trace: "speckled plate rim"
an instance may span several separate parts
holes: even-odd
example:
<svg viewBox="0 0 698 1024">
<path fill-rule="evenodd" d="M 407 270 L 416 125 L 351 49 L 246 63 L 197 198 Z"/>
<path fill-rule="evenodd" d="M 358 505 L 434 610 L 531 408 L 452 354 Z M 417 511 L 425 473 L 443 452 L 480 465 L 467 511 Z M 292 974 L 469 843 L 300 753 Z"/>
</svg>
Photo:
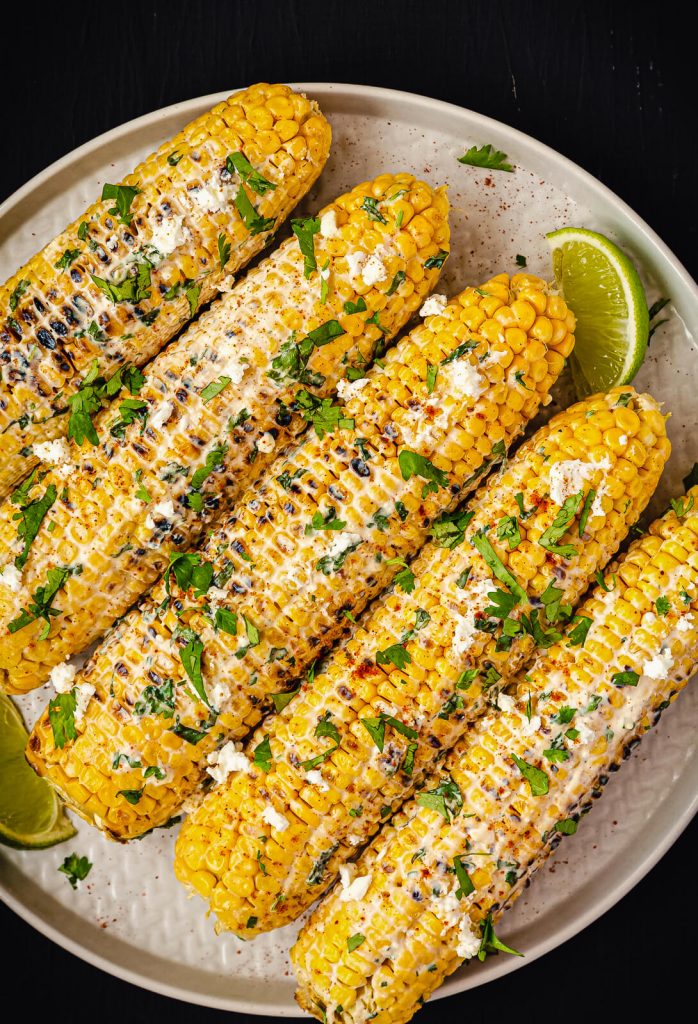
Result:
<svg viewBox="0 0 698 1024">
<path fill-rule="evenodd" d="M 485 138 L 535 170 L 569 189 L 574 198 L 612 225 L 615 236 L 632 247 L 649 266 L 665 295 L 670 293 L 675 308 L 693 335 L 698 334 L 698 287 L 680 261 L 649 225 L 612 191 L 572 161 L 529 136 L 498 121 L 456 105 L 404 91 L 340 83 L 290 83 L 317 99 L 328 114 L 341 103 L 347 109 L 365 113 L 379 106 L 384 117 L 395 117 L 411 111 L 462 122 L 462 138 Z M 663 856 L 698 811 L 698 759 L 694 759 L 694 772 L 685 771 L 675 782 L 671 798 L 663 801 L 629 859 L 615 858 L 600 885 L 575 897 L 574 914 L 567 925 L 547 927 L 547 921 L 541 919 L 539 931 L 548 932 L 527 946 L 525 958 L 492 958 L 474 975 L 462 970 L 448 979 L 432 998 L 439 998 L 475 987 L 517 970 L 565 942 L 599 918 L 635 886 Z M 58 945 L 108 973 L 159 994 L 215 1008 L 253 1014 L 270 1014 L 269 1003 L 218 997 L 181 983 L 164 982 L 153 974 L 133 969 L 106 957 L 68 935 L 0 880 L 0 898 L 20 917 Z M 167 106 L 123 124 L 83 144 L 36 175 L 0 205 L 0 228 L 22 214 L 22 207 L 67 170 L 121 140 L 176 114 L 185 123 L 200 109 L 226 99 L 232 89 Z M 277 1016 L 300 1016 L 292 1006 L 277 1009 Z M 155 967 L 158 957 L 144 956 L 149 965 Z"/>
</svg>

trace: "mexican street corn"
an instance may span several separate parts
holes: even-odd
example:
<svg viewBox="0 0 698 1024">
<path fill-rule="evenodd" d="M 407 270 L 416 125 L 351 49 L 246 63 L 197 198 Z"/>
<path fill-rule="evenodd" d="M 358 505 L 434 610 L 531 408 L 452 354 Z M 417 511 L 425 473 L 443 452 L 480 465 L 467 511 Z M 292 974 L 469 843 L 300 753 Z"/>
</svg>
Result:
<svg viewBox="0 0 698 1024">
<path fill-rule="evenodd" d="M 45 681 L 50 669 L 100 636 L 164 570 L 171 553 L 188 549 L 272 459 L 273 451 L 300 430 L 304 419 L 290 407 L 296 398 L 312 411 L 346 373 L 362 373 L 376 346 L 397 333 L 432 288 L 448 253 L 447 196 L 406 174 L 384 174 L 339 198 L 317 217 L 293 221 L 294 236 L 260 264 L 147 368 L 134 389 L 138 397 L 123 397 L 117 409 L 106 409 L 94 420 L 100 444 L 66 453 L 63 439 L 38 446 L 54 468 L 39 467 L 0 509 L 0 689 L 22 693 Z"/>
<path fill-rule="evenodd" d="M 217 291 L 225 275 L 234 274 L 264 247 L 271 234 L 316 180 L 329 155 L 331 129 L 316 103 L 282 85 L 258 84 L 235 94 L 186 126 L 176 137 L 161 146 L 118 185 L 106 184 L 100 199 L 0 287 L 0 497 L 4 497 L 38 460 L 31 446 L 69 434 L 96 443 L 92 430 L 82 431 L 75 416 L 88 402 L 93 411 L 113 393 L 105 387 L 87 392 L 83 382 L 98 374 L 102 380 L 127 367 L 146 364 Z"/>
<path fill-rule="evenodd" d="M 184 824 L 177 842 L 175 872 L 181 881 L 207 899 L 221 926 L 247 938 L 294 920 L 330 884 L 342 866 L 416 786 L 438 756 L 449 749 L 474 717 L 496 702 L 500 690 L 537 647 L 551 647 L 567 630 L 573 604 L 619 545 L 653 493 L 670 448 L 657 403 L 628 387 L 580 403 L 555 417 L 522 446 L 511 462 L 485 484 L 470 510 L 435 525 L 436 541 L 427 546 L 411 567 L 412 585 L 382 599 L 355 635 L 280 714 L 263 723 L 248 746 L 249 763 L 227 783 L 210 792 Z M 579 637 L 583 625 L 571 620 L 570 636 Z"/>
<path fill-rule="evenodd" d="M 577 623 L 584 623 L 585 641 L 556 644 L 505 697 L 461 739 L 440 767 L 346 873 L 342 884 L 317 908 L 292 951 L 302 1007 L 326 1022 L 403 1024 L 462 961 L 498 950 L 514 952 L 496 938 L 492 922 L 510 905 L 561 838 L 575 833 L 580 819 L 627 754 L 680 691 L 698 665 L 698 486 L 683 498 L 600 577 L 598 586 L 577 612 Z"/>
<path fill-rule="evenodd" d="M 36 770 L 50 779 L 72 806 L 115 838 L 128 839 L 167 821 L 204 780 L 220 779 L 241 757 L 233 741 L 244 737 L 270 707 L 288 700 L 286 692 L 359 612 L 425 540 L 430 524 L 469 491 L 549 398 L 549 391 L 573 345 L 573 319 L 559 299 L 546 300 L 544 283 L 527 275 L 499 276 L 478 289 L 469 288 L 412 331 L 388 355 L 384 363 L 353 382 L 339 382 L 345 406 L 315 415 L 316 436 L 277 461 L 263 479 L 247 491 L 228 520 L 210 535 L 198 556 L 184 555 L 170 574 L 100 647 L 86 670 L 69 681 L 78 693 L 86 685 L 97 692 L 71 742 L 57 743 L 50 712 L 42 716 L 27 753 Z M 536 339 L 547 319 L 534 317 L 532 302 L 544 309 L 548 300 L 558 319 L 547 345 Z M 527 316 L 527 330 L 502 325 Z M 184 659 L 198 651 L 194 677 Z"/>
</svg>

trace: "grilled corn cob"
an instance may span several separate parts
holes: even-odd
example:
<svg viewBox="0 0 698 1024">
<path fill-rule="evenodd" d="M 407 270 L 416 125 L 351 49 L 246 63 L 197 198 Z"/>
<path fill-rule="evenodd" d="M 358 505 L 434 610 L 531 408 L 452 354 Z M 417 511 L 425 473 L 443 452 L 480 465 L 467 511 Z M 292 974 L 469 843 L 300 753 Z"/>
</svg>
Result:
<svg viewBox="0 0 698 1024">
<path fill-rule="evenodd" d="M 510 692 L 458 742 L 441 767 L 367 849 L 352 870 L 353 899 L 347 888 L 336 888 L 314 913 L 291 953 L 300 985 L 298 999 L 303 1008 L 325 1020 L 402 1024 L 463 960 L 493 950 L 492 922 L 516 898 L 563 835 L 572 835 L 613 771 L 698 669 L 698 488 L 694 488 L 612 567 L 577 613 L 588 622 L 585 643 L 555 645 Z"/>
<path fill-rule="evenodd" d="M 265 478 L 247 491 L 228 520 L 209 537 L 200 554 L 217 586 L 197 597 L 169 582 L 159 585 L 140 607 L 118 626 L 73 685 L 94 687 L 98 696 L 90 705 L 75 742 L 57 748 L 48 714 L 41 719 L 29 747 L 30 762 L 53 782 L 72 806 L 115 838 L 127 839 L 168 821 L 206 776 L 207 766 L 219 780 L 234 752 L 231 740 L 243 738 L 271 704 L 270 694 L 284 691 L 341 632 L 347 610 L 356 613 L 390 581 L 396 560 L 411 556 L 423 542 L 431 521 L 465 494 L 549 398 L 549 390 L 572 346 L 572 319 L 558 299 L 551 300 L 563 326 L 547 346 L 519 331 L 500 328 L 526 293 L 542 307 L 546 302 L 543 283 L 528 276 L 499 276 L 478 289 L 471 287 L 405 337 L 388 355 L 385 364 L 353 383 L 341 382 L 343 430 L 307 442 L 276 462 Z M 141 715 L 155 684 L 183 677 L 181 646 L 175 638 L 184 623 L 202 643 L 201 685 L 220 716 L 196 744 L 172 733 L 174 706 Z M 200 733 L 211 709 L 181 684 L 176 695 L 177 723 Z M 427 479 L 401 472 L 399 449 L 425 461 L 420 472 L 444 475 L 423 497 Z M 144 788 L 143 773 L 155 764 L 163 778 L 152 779 L 136 803 L 119 794 Z M 253 623 L 258 643 L 240 658 L 240 647 L 250 642 L 242 622 Z M 215 628 L 216 616 L 235 615 L 234 634 Z M 430 367 L 439 367 L 432 391 Z"/>
<path fill-rule="evenodd" d="M 580 403 L 550 420 L 483 489 L 468 515 L 438 524 L 435 533 L 452 548 L 429 544 L 411 566 L 416 584 L 409 594 L 397 588 L 376 606 L 364 626 L 282 713 L 263 724 L 250 742 L 250 768 L 209 794 L 184 825 L 177 842 L 175 871 L 181 881 L 207 898 L 221 925 L 247 938 L 295 919 L 331 883 L 341 865 L 361 846 L 419 782 L 439 752 L 445 752 L 531 655 L 535 645 L 549 646 L 562 636 L 560 622 L 595 573 L 613 554 L 653 492 L 669 450 L 663 420 L 653 400 L 625 388 Z"/>
<path fill-rule="evenodd" d="M 65 435 L 68 428 L 67 403 L 95 362 L 100 373 L 109 376 L 125 364 L 144 365 L 184 324 L 199 307 L 214 298 L 224 275 L 239 271 L 266 243 L 270 234 L 314 183 L 329 155 L 331 129 L 316 104 L 283 85 L 259 84 L 233 95 L 191 123 L 136 168 L 119 186 L 105 186 L 105 195 L 0 287 L 0 498 L 37 462 L 30 445 Z"/>
<path fill-rule="evenodd" d="M 147 368 L 138 395 L 102 412 L 95 423 L 102 440 L 94 449 L 75 449 L 69 462 L 34 475 L 0 509 L 0 565 L 7 567 L 0 579 L 0 683 L 8 692 L 23 692 L 43 682 L 52 667 L 97 638 L 153 582 L 167 563 L 169 553 L 195 544 L 215 516 L 226 510 L 245 484 L 271 461 L 273 450 L 296 433 L 304 421 L 289 408 L 301 383 L 311 404 L 334 388 L 346 365 L 370 361 L 375 345 L 401 328 L 437 279 L 448 237 L 446 196 L 409 176 L 385 174 L 356 188 L 323 211 L 322 218 L 293 222 L 299 238 L 292 237 L 253 271 Z M 36 514 L 43 501 L 52 505 L 46 515 Z M 32 523 L 39 531 L 27 546 Z"/>
</svg>

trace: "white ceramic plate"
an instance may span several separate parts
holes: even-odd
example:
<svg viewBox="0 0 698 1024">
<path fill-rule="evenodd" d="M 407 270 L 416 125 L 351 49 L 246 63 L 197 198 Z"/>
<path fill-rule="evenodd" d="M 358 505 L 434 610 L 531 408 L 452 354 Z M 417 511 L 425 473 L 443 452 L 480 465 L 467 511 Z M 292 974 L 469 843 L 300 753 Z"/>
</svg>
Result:
<svg viewBox="0 0 698 1024">
<path fill-rule="evenodd" d="M 513 271 L 517 254 L 526 255 L 530 270 L 551 276 L 545 232 L 569 224 L 597 229 L 617 240 L 637 262 L 651 302 L 660 294 L 672 296 L 671 322 L 658 331 L 636 385 L 650 389 L 672 414 L 669 426 L 675 449 L 651 511 L 661 511 L 698 455 L 698 358 L 698 289 L 674 256 L 641 219 L 596 180 L 553 151 L 514 130 L 475 113 L 431 99 L 387 90 L 345 85 L 311 84 L 300 87 L 316 98 L 334 126 L 332 157 L 316 188 L 303 205 L 310 210 L 382 170 L 406 170 L 450 186 L 452 251 L 440 288 L 450 293 L 502 270 Z M 42 852 L 24 853 L 1 849 L 0 893 L 20 915 L 63 947 L 117 976 L 170 996 L 238 1012 L 296 1015 L 287 953 L 296 930 L 295 926 L 245 945 L 230 935 L 217 937 L 199 899 L 188 900 L 172 873 L 173 833 L 162 831 L 126 847 L 110 844 L 85 824 L 70 844 Z M 506 941 L 525 951 L 526 959 L 497 957 L 454 974 L 437 995 L 463 991 L 517 968 L 565 941 L 608 909 L 646 873 L 681 832 L 698 806 L 698 688 L 689 688 L 618 775 L 573 840 L 567 840 L 499 928 Z M 197 99 L 149 114 L 101 136 L 46 169 L 0 207 L 0 281 L 88 206 L 106 180 L 115 181 L 187 122 L 224 97 L 224 93 Z M 516 166 L 514 175 L 459 165 L 456 159 L 468 146 L 485 142 L 505 151 Z M 56 869 L 73 849 L 95 864 L 86 883 L 75 893 Z M 20 702 L 30 723 L 48 696 L 42 691 Z"/>
</svg>

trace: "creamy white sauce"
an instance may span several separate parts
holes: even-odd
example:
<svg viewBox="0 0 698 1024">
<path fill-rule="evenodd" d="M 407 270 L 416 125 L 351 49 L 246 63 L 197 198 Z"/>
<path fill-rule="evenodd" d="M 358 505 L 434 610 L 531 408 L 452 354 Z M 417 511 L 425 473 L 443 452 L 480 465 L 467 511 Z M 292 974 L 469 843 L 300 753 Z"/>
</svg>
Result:
<svg viewBox="0 0 698 1024">
<path fill-rule="evenodd" d="M 569 460 L 557 462 L 551 466 L 549 474 L 549 491 L 551 500 L 558 505 L 562 505 L 567 498 L 580 492 L 583 488 L 585 483 L 600 471 L 608 472 L 611 468 L 611 460 L 606 457 L 596 462 L 585 462 L 581 460 Z"/>
<path fill-rule="evenodd" d="M 7 587 L 11 592 L 16 593 L 20 591 L 22 583 L 22 577 L 21 573 L 14 564 L 10 563 L 3 567 L 0 571 L 0 583 Z"/>
</svg>

